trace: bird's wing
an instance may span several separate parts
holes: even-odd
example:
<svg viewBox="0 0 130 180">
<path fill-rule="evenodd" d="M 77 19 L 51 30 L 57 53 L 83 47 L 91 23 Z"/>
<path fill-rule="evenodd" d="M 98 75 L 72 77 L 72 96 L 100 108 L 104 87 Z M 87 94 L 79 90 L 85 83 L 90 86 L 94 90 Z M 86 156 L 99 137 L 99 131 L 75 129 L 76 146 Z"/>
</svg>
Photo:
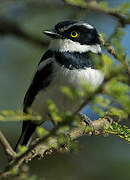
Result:
<svg viewBox="0 0 130 180">
<path fill-rule="evenodd" d="M 25 95 L 23 105 L 24 106 L 23 109 L 24 112 L 27 113 L 27 109 L 31 106 L 35 98 L 35 97 L 40 90 L 43 89 L 49 85 L 51 79 L 50 79 L 52 72 L 52 58 L 53 54 L 51 50 L 50 52 L 49 49 L 43 56 L 40 61 L 38 65 L 37 71 L 36 72 L 34 76 L 31 84 Z"/>
<path fill-rule="evenodd" d="M 51 82 L 52 66 L 52 58 L 53 54 L 51 50 L 50 52 L 49 49 L 43 56 L 40 61 L 38 65 L 38 67 L 31 84 L 29 88 L 26 93 L 23 104 L 23 112 L 27 113 L 29 106 L 30 108 L 38 92 L 42 89 L 46 88 L 49 84 Z M 22 132 L 23 132 L 28 124 L 30 124 L 30 121 L 24 121 L 23 124 Z"/>
<path fill-rule="evenodd" d="M 51 82 L 52 66 L 52 60 L 53 55 L 52 51 L 50 51 L 48 50 L 43 56 L 41 59 L 40 63 L 38 64 L 38 68 L 35 74 L 31 84 L 25 96 L 23 106 L 23 110 L 26 114 L 28 111 L 27 109 L 31 106 L 35 98 L 35 97 L 40 90 L 46 88 L 49 84 Z M 23 122 L 22 132 L 20 137 L 16 145 L 16 146 L 15 150 L 17 151 L 18 144 L 19 145 L 24 145 L 28 146 L 30 142 L 32 135 L 35 130 L 37 125 L 33 122 L 28 120 Z"/>
</svg>

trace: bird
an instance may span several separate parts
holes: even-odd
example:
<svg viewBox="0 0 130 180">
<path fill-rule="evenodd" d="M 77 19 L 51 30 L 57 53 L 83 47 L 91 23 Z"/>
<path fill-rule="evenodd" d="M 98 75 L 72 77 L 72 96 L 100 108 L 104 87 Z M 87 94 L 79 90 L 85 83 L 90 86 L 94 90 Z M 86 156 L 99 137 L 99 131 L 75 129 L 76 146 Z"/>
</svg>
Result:
<svg viewBox="0 0 130 180">
<path fill-rule="evenodd" d="M 42 122 L 29 120 L 23 121 L 22 130 L 21 135 L 16 145 L 16 151 L 19 144 L 20 145 L 29 147 L 32 137 L 35 131 L 37 126 L 49 119 L 50 119 L 47 101 L 50 99 L 53 101 L 60 112 L 63 113 L 67 111 L 76 112 L 80 106 L 82 101 L 74 101 L 66 96 L 61 90 L 62 85 L 67 87 L 79 90 L 81 89 L 81 80 L 92 85 L 92 86 L 97 87 L 103 82 L 104 76 L 102 72 L 98 69 L 95 69 L 93 60 L 90 56 L 90 52 L 101 56 L 101 44 L 99 39 L 99 35 L 95 27 L 83 21 L 77 20 L 65 20 L 58 23 L 50 30 L 45 30 L 44 34 L 51 38 L 51 40 L 47 50 L 42 57 L 40 61 L 37 66 L 37 69 L 30 85 L 25 95 L 23 105 L 23 112 L 28 114 L 28 109 L 31 108 L 31 110 L 40 114 L 42 118 Z"/>
</svg>

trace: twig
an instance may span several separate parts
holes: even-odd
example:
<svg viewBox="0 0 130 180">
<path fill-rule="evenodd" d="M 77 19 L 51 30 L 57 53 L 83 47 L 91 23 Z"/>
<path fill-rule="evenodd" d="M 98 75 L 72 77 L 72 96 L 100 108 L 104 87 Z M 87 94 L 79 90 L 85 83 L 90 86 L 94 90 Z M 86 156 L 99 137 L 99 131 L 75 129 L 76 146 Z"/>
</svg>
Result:
<svg viewBox="0 0 130 180">
<path fill-rule="evenodd" d="M 73 4 L 73 5 L 68 3 L 68 0 L 63 0 L 63 2 L 69 6 L 76 7 L 80 9 L 96 11 L 102 12 L 106 14 L 110 15 L 118 19 L 118 21 L 122 24 L 120 25 L 124 26 L 128 24 L 130 24 L 130 18 L 127 18 L 123 13 L 122 15 L 120 11 L 119 13 L 119 11 L 108 8 L 103 8 L 99 6 L 96 0 L 91 0 L 86 2 L 86 5 L 82 6 L 75 4 L 77 5 Z"/>
<path fill-rule="evenodd" d="M 101 43 L 105 48 L 108 52 L 110 54 L 121 63 L 126 70 L 128 74 L 128 78 L 130 83 L 130 68 L 127 63 L 126 56 L 127 55 L 123 54 L 123 61 L 120 61 L 120 55 L 119 57 L 118 53 L 116 53 L 115 49 L 108 43 L 105 42 L 102 35 L 100 33 L 100 39 Z"/>
<path fill-rule="evenodd" d="M 17 23 L 17 22 L 10 20 L 6 18 L 0 17 L 0 35 L 12 35 L 24 40 L 35 45 L 40 46 L 38 47 L 43 47 L 48 45 L 48 42 L 40 39 L 41 38 L 38 38 L 33 35 L 33 36 L 24 31 L 21 27 L 20 24 Z"/>
<path fill-rule="evenodd" d="M 109 54 L 111 54 L 114 58 L 119 59 L 119 57 L 115 50 L 114 49 L 110 44 L 105 42 L 102 35 L 100 33 L 100 40 L 101 44 L 105 47 Z"/>
<path fill-rule="evenodd" d="M 15 159 L 16 155 L 16 153 L 15 153 L 10 145 L 5 137 L 1 131 L 0 132 L 0 144 L 2 145 L 5 152 L 9 160 L 14 159 Z"/>
<path fill-rule="evenodd" d="M 67 146 L 66 142 L 64 145 L 63 143 L 61 144 L 58 143 L 57 137 L 54 136 L 55 132 L 59 129 L 57 128 L 55 128 L 47 135 L 41 139 L 36 142 L 33 146 L 24 153 L 15 159 L 9 166 L 5 171 L 0 174 L 0 180 L 2 180 L 5 178 L 9 177 L 13 177 L 15 175 L 12 175 L 10 170 L 14 168 L 19 169 L 24 162 L 26 162 L 30 161 L 36 157 L 38 156 L 43 157 L 47 155 L 47 154 L 51 154 L 52 152 L 56 150 L 58 151 L 61 149 L 65 148 Z M 83 122 L 80 123 L 82 124 L 78 127 L 71 130 L 67 133 L 67 138 L 69 135 L 69 141 L 75 140 L 76 139 L 86 134 L 93 130 L 89 127 Z M 95 135 L 105 134 L 104 127 L 105 127 L 113 122 L 113 117 L 107 116 L 108 117 L 100 118 L 97 120 L 93 121 L 93 125 L 96 133 Z"/>
</svg>

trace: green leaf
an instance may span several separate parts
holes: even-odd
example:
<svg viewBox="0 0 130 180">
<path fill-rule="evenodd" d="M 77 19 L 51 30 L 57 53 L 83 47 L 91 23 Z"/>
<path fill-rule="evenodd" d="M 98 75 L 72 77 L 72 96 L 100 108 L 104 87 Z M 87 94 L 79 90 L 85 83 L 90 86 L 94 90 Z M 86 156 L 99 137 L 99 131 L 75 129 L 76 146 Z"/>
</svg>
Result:
<svg viewBox="0 0 130 180">
<path fill-rule="evenodd" d="M 130 9 L 130 2 L 126 2 L 122 3 L 122 4 L 119 8 L 120 12 L 124 13 L 125 15 L 126 13 L 126 11 Z"/>
<path fill-rule="evenodd" d="M 116 122 L 113 122 L 113 124 L 109 126 L 108 125 L 105 129 L 105 132 L 116 135 L 122 139 L 124 139 L 126 141 L 130 143 L 130 130 L 126 125 L 122 126 Z"/>
<path fill-rule="evenodd" d="M 17 175 L 19 171 L 19 169 L 17 168 L 12 168 L 11 167 L 10 172 L 12 175 Z"/>
<path fill-rule="evenodd" d="M 18 145 L 18 154 L 20 155 L 24 153 L 27 149 L 27 147 L 25 146 Z"/>
<path fill-rule="evenodd" d="M 113 65 L 113 59 L 108 56 L 109 55 L 103 54 L 101 57 L 103 67 L 102 68 L 103 73 L 104 72 L 106 76 L 109 76 Z"/>
<path fill-rule="evenodd" d="M 39 137 L 41 138 L 49 133 L 50 132 L 45 129 L 45 128 L 38 126 L 36 129 L 36 131 Z"/>
<path fill-rule="evenodd" d="M 65 0 L 65 2 L 76 6 L 86 7 L 87 3 L 86 4 L 85 0 Z"/>
<path fill-rule="evenodd" d="M 80 142 L 76 140 L 70 143 L 69 151 L 72 153 L 76 154 L 80 152 L 81 148 L 79 143 Z"/>
<path fill-rule="evenodd" d="M 62 92 L 69 98 L 73 100 L 76 100 L 83 97 L 84 95 L 84 94 L 83 90 L 78 90 L 74 89 L 64 86 L 62 86 L 61 89 Z"/>
<path fill-rule="evenodd" d="M 123 83 L 117 81 L 113 78 L 110 82 L 109 80 L 109 83 L 107 83 L 104 89 L 105 89 L 105 93 L 106 93 L 117 101 L 122 107 L 124 111 L 124 112 L 129 114 L 130 112 L 130 103 L 129 96 L 128 92 L 130 92 L 130 87 L 127 85 Z"/>
<path fill-rule="evenodd" d="M 30 120 L 34 120 L 41 121 L 42 119 L 42 117 L 38 114 L 34 112 L 32 114 L 32 112 L 29 114 L 23 113 L 23 111 L 19 110 L 16 111 L 16 112 L 12 110 L 2 110 L 0 113 L 0 121 L 19 121 Z"/>
<path fill-rule="evenodd" d="M 109 2 L 103 1 L 101 2 L 98 3 L 98 4 L 100 8 L 107 9 L 109 8 L 108 3 Z"/>
<path fill-rule="evenodd" d="M 48 100 L 48 108 L 50 112 L 50 114 L 52 118 L 52 120 L 56 123 L 63 121 L 62 120 L 62 115 L 59 111 L 55 104 L 54 104 L 52 100 Z"/>
</svg>

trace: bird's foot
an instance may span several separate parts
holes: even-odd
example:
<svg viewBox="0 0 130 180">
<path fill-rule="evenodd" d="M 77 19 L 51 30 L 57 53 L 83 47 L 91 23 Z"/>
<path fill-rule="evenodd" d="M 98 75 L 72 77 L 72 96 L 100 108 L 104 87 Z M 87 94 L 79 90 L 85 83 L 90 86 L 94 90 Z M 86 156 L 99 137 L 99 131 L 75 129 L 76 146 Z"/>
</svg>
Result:
<svg viewBox="0 0 130 180">
<path fill-rule="evenodd" d="M 90 131 L 89 134 L 90 136 L 94 135 L 95 131 L 92 121 L 89 119 L 87 115 L 83 114 L 79 114 L 80 119 L 84 122 L 86 126 L 90 126 L 92 129 L 91 133 Z"/>
</svg>

